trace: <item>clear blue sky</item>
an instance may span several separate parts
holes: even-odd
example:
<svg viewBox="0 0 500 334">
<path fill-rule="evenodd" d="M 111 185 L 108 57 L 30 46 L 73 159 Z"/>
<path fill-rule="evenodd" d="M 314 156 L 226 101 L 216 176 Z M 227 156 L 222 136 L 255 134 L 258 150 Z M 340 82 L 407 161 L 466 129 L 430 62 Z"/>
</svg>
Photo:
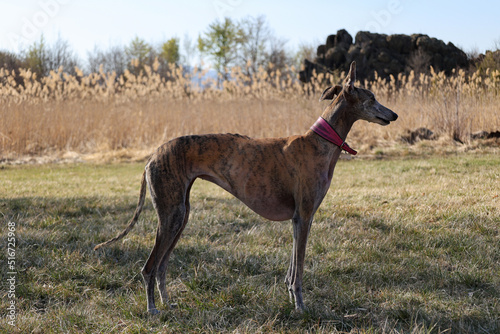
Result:
<svg viewBox="0 0 500 334">
<path fill-rule="evenodd" d="M 309 44 L 324 43 L 328 35 L 344 28 L 354 37 L 357 31 L 364 30 L 388 34 L 401 33 L 405 34 L 422 33 L 453 43 L 467 52 L 475 49 L 480 52 L 493 48 L 496 42 L 500 47 L 500 1 L 493 0 L 489 1 L 387 0 L 298 1 L 244 0 L 198 0 L 178 1 L 142 0 L 0 0 L 0 50 L 8 50 L 16 52 L 38 40 L 42 33 L 50 43 L 59 37 L 67 41 L 85 63 L 87 51 L 93 50 L 96 45 L 104 49 L 111 45 L 125 45 L 136 35 L 155 45 L 172 37 L 183 39 L 187 33 L 194 42 L 200 32 L 205 31 L 208 25 L 218 18 L 227 17 L 240 19 L 248 15 L 252 16 L 265 15 L 276 36 L 289 40 L 287 45 L 291 51 L 301 43 Z"/>
</svg>

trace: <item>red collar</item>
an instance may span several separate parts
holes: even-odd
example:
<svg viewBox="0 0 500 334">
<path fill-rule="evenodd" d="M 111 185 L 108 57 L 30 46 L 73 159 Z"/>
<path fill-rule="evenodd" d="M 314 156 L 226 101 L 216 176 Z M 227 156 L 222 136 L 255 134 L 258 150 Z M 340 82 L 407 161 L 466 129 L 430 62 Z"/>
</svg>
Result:
<svg viewBox="0 0 500 334">
<path fill-rule="evenodd" d="M 317 134 L 323 138 L 329 141 L 352 155 L 356 155 L 358 151 L 351 149 L 345 141 L 341 139 L 341 138 L 326 120 L 321 117 L 319 117 L 317 121 L 312 125 L 310 129 Z"/>
</svg>

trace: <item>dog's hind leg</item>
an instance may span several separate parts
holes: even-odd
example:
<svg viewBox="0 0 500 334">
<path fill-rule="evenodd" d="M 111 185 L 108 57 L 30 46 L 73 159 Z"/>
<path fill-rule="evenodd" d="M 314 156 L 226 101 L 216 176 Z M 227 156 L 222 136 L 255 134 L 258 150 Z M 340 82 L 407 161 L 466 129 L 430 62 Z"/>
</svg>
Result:
<svg viewBox="0 0 500 334">
<path fill-rule="evenodd" d="M 184 207 L 185 211 L 184 215 L 184 219 L 181 227 L 175 236 L 173 241 L 167 251 L 163 256 L 160 261 L 156 271 L 156 278 L 162 302 L 162 304 L 167 305 L 168 303 L 168 294 L 166 288 L 166 271 L 168 263 L 170 256 L 178 241 L 183 231 L 187 224 L 189 218 L 190 206 L 189 200 L 190 190 L 193 182 L 192 181 L 187 190 L 185 197 L 185 203 Z"/>
<path fill-rule="evenodd" d="M 165 286 L 165 276 L 164 271 L 169 256 L 187 221 L 186 196 L 192 182 L 184 182 L 178 178 L 166 178 L 160 173 L 155 173 L 155 170 L 148 170 L 147 177 L 153 204 L 157 212 L 158 222 L 155 244 L 147 261 L 142 270 L 142 274 L 145 282 L 146 289 L 148 313 L 156 314 L 160 312 L 155 307 L 154 294 L 155 281 L 158 279 L 158 284 L 163 302 L 167 302 L 168 298 Z"/>
<path fill-rule="evenodd" d="M 165 286 L 165 274 L 162 267 L 165 267 L 171 250 L 178 239 L 185 223 L 186 208 L 184 202 L 178 206 L 170 209 L 168 213 L 158 213 L 158 217 L 159 221 L 157 231 L 155 244 L 151 253 L 147 261 L 142 270 L 142 272 L 146 286 L 146 290 L 148 303 L 148 311 L 154 314 L 158 313 L 154 300 L 154 290 L 156 278 L 159 278 L 158 283 L 163 303 L 165 303 L 168 299 Z"/>
</svg>

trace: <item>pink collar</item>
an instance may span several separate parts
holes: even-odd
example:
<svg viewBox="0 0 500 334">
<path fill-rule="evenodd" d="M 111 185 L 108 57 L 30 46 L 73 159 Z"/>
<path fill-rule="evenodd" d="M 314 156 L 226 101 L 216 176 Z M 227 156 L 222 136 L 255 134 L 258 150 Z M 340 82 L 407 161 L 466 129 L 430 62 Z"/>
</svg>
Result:
<svg viewBox="0 0 500 334">
<path fill-rule="evenodd" d="M 345 141 L 340 138 L 340 137 L 327 121 L 320 116 L 317 121 L 312 125 L 310 129 L 317 134 L 323 138 L 329 141 L 352 155 L 356 155 L 358 151 L 351 149 Z"/>
</svg>

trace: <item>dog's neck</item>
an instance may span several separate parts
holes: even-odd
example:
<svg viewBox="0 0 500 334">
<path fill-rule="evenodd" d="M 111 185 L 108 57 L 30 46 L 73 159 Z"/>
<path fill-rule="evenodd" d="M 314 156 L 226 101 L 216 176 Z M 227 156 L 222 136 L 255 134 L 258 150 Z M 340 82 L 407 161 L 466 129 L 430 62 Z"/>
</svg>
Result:
<svg viewBox="0 0 500 334">
<path fill-rule="evenodd" d="M 337 133 L 324 118 L 320 117 L 313 125 L 310 129 L 321 137 L 334 144 L 349 153 L 355 155 L 358 153 L 349 146 Z"/>
<path fill-rule="evenodd" d="M 347 136 L 353 125 L 356 119 L 350 110 L 348 103 L 343 97 L 344 96 L 339 96 L 333 103 L 328 106 L 322 115 L 323 118 L 328 122 L 341 138 L 345 141 Z"/>
<path fill-rule="evenodd" d="M 355 121 L 358 119 L 353 115 L 352 110 L 345 98 L 341 95 L 330 104 L 325 110 L 321 116 L 325 120 L 326 120 L 332 128 L 338 135 L 342 141 L 346 141 L 346 137 Z M 335 146 L 339 148 L 339 155 L 341 150 L 339 146 Z M 311 135 L 315 131 L 310 130 Z M 325 141 L 325 145 L 331 145 L 326 143 L 329 141 Z"/>
</svg>

